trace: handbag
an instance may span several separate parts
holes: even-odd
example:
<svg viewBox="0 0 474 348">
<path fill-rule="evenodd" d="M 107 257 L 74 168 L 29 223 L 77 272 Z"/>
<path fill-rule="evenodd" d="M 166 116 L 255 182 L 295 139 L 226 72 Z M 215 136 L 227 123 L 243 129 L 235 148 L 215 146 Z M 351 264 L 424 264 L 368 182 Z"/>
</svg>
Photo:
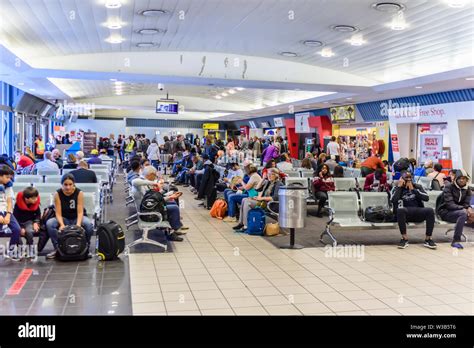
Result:
<svg viewBox="0 0 474 348">
<path fill-rule="evenodd" d="M 265 210 L 267 207 L 267 201 L 258 201 L 256 205 L 256 207 L 257 207 L 261 208 Z"/>
<path fill-rule="evenodd" d="M 258 193 L 256 189 L 252 188 L 249 190 L 247 190 L 248 197 L 250 198 L 258 196 Z"/>
<path fill-rule="evenodd" d="M 394 218 L 392 211 L 382 206 L 378 206 L 374 207 L 370 206 L 365 209 L 364 215 L 365 217 L 365 221 L 370 222 L 379 223 L 388 222 L 392 222 Z"/>
<path fill-rule="evenodd" d="M 265 225 L 264 234 L 267 236 L 275 236 L 279 234 L 280 234 L 280 227 L 278 222 L 276 223 L 268 223 Z"/>
<path fill-rule="evenodd" d="M 474 209 L 471 207 L 469 207 L 468 210 L 468 217 L 466 223 L 469 224 L 474 224 Z"/>
</svg>

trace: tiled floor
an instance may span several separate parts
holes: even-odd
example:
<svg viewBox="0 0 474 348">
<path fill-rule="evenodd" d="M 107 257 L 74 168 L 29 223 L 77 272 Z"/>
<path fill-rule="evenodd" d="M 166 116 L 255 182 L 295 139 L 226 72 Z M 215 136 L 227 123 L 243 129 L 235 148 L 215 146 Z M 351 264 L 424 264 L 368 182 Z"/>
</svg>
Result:
<svg viewBox="0 0 474 348">
<path fill-rule="evenodd" d="M 5 315 L 121 315 L 132 314 L 128 263 L 127 259 L 110 262 L 99 262 L 92 259 L 80 262 L 63 263 L 52 260 L 45 260 L 44 257 L 39 257 L 37 262 L 25 261 L 17 263 L 7 260 L 0 261 L 0 314 Z M 24 286 L 20 293 L 16 295 L 8 295 L 8 291 L 19 275 L 25 269 L 32 269 L 33 273 Z"/>
<path fill-rule="evenodd" d="M 474 315 L 474 249 L 472 243 L 465 244 L 465 249 L 456 253 L 447 243 L 439 244 L 438 250 L 429 250 L 419 245 L 411 245 L 407 250 L 398 250 L 395 245 L 365 247 L 362 255 L 357 253 L 358 258 L 346 257 L 339 252 L 332 257 L 325 248 L 307 248 L 300 250 L 282 250 L 275 247 L 263 238 L 233 233 L 232 224 L 210 218 L 207 210 L 197 207 L 197 201 L 184 189 L 182 216 L 190 229 L 183 243 L 174 243 L 174 253 L 136 254 L 129 255 L 133 311 L 135 315 L 357 315 L 413 315 L 424 314 L 447 315 Z"/>
</svg>

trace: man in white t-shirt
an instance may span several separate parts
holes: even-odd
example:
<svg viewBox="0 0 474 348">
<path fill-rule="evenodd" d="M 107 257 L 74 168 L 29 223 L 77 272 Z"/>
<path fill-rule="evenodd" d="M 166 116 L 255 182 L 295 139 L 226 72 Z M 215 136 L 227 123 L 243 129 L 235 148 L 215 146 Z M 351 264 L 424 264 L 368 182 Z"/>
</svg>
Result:
<svg viewBox="0 0 474 348">
<path fill-rule="evenodd" d="M 334 136 L 332 136 L 331 141 L 328 143 L 327 148 L 327 153 L 329 156 L 330 157 L 335 156 L 336 163 L 340 161 L 339 150 L 339 145 L 336 141 L 336 137 Z"/>
</svg>

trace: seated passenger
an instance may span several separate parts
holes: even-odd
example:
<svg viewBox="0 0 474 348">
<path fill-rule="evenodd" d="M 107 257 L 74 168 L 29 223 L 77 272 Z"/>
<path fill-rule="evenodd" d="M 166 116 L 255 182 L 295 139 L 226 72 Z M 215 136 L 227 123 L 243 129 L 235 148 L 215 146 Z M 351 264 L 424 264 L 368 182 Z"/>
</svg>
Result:
<svg viewBox="0 0 474 348">
<path fill-rule="evenodd" d="M 398 246 L 401 249 L 408 247 L 407 222 L 421 222 L 426 221 L 426 234 L 424 246 L 431 249 L 436 249 L 437 246 L 431 238 L 435 221 L 435 216 L 433 208 L 424 207 L 423 201 L 427 202 L 429 198 L 422 186 L 415 183 L 413 183 L 412 174 L 409 172 L 404 172 L 400 178 L 398 186 L 394 187 L 392 191 L 392 201 L 394 212 L 402 237 Z"/>
<path fill-rule="evenodd" d="M 63 167 L 63 169 L 76 169 L 77 167 L 77 160 L 75 155 L 71 153 L 68 155 L 67 162 Z"/>
<path fill-rule="evenodd" d="M 52 154 L 54 161 L 59 168 L 62 169 L 64 164 L 63 159 L 61 157 L 60 151 L 58 149 L 54 149 L 52 152 Z"/>
<path fill-rule="evenodd" d="M 344 170 L 342 166 L 338 165 L 334 168 L 333 177 L 336 178 L 343 178 L 344 176 Z"/>
<path fill-rule="evenodd" d="M 196 172 L 200 170 L 202 170 L 204 162 L 203 161 L 201 156 L 197 155 L 192 158 L 193 165 L 187 173 L 186 172 L 185 185 L 183 186 L 187 187 L 191 185 L 192 187 L 191 191 L 194 193 L 198 191 L 195 189 L 196 183 L 195 179 L 196 177 Z"/>
<path fill-rule="evenodd" d="M 108 156 L 108 150 L 105 149 L 105 148 L 100 150 L 100 155 L 97 157 L 102 160 L 100 161 L 107 160 L 113 160 L 113 158 Z"/>
<path fill-rule="evenodd" d="M 375 192 L 383 192 L 387 190 L 388 186 L 387 181 L 387 177 L 384 171 L 385 170 L 381 168 L 377 168 L 375 172 L 367 175 L 366 178 L 364 185 L 364 191 Z"/>
<path fill-rule="evenodd" d="M 318 210 L 316 216 L 322 218 L 322 210 L 328 198 L 328 194 L 327 192 L 331 191 L 335 191 L 335 187 L 334 180 L 330 172 L 329 165 L 323 164 L 319 173 L 318 176 L 314 177 L 312 185 L 313 185 L 314 198 L 318 201 Z"/>
<path fill-rule="evenodd" d="M 91 152 L 91 158 L 89 158 L 88 163 L 89 164 L 102 164 L 102 160 L 98 157 L 99 153 L 97 149 L 93 149 Z"/>
<path fill-rule="evenodd" d="M 437 189 L 435 190 L 442 189 L 444 186 L 444 182 L 446 179 L 446 175 L 440 171 L 443 169 L 441 164 L 440 163 L 436 163 L 435 165 L 434 163 L 434 171 L 428 174 L 427 177 L 431 178 L 433 180 L 437 180 L 438 184 L 439 185 L 433 185 L 432 183 L 432 189 Z"/>
<path fill-rule="evenodd" d="M 32 246 L 34 233 L 38 233 L 40 226 L 41 213 L 40 206 L 40 199 L 38 190 L 34 187 L 26 187 L 22 192 L 17 193 L 16 201 L 13 213 L 19 224 L 21 230 L 20 235 L 26 239 L 27 245 Z"/>
<path fill-rule="evenodd" d="M 237 185 L 241 184 L 241 188 L 236 193 L 230 189 L 224 190 L 224 196 L 228 204 L 228 216 L 222 220 L 228 222 L 236 222 L 237 204 L 241 204 L 241 203 L 244 198 L 257 196 L 257 192 L 256 190 L 260 183 L 262 179 L 260 175 L 258 174 L 256 165 L 251 164 L 246 167 L 247 174 L 249 175 L 249 181 L 245 184 L 241 178 L 237 183 Z"/>
<path fill-rule="evenodd" d="M 25 153 L 26 154 L 22 154 L 19 150 L 16 154 L 17 169 L 22 169 L 32 167 L 35 163 L 35 161 Z"/>
<path fill-rule="evenodd" d="M 36 164 L 36 168 L 38 172 L 43 171 L 48 171 L 57 172 L 58 176 L 60 173 L 60 169 L 59 169 L 57 164 L 53 161 L 52 153 L 48 151 L 47 150 L 44 154 L 44 160 L 37 163 Z"/>
<path fill-rule="evenodd" d="M 152 166 L 148 166 L 143 171 L 143 175 L 132 180 L 132 190 L 135 200 L 139 205 L 147 191 L 153 189 L 162 192 L 162 188 L 158 181 L 157 169 Z M 168 238 L 173 241 L 184 241 L 179 235 L 185 234 L 182 230 L 189 229 L 184 227 L 181 221 L 179 206 L 175 202 L 181 195 L 180 191 L 168 195 L 164 195 L 164 198 L 167 203 L 167 220 L 171 226 L 172 230 Z"/>
<path fill-rule="evenodd" d="M 84 151 L 77 151 L 76 154 L 75 153 L 77 163 L 78 163 L 83 160 L 85 156 L 83 152 Z"/>
<path fill-rule="evenodd" d="M 278 192 L 281 186 L 283 185 L 280 179 L 280 175 L 279 170 L 275 168 L 268 169 L 268 175 L 269 179 L 265 179 L 262 186 L 262 190 L 256 197 L 252 197 L 244 198 L 241 205 L 240 209 L 240 213 L 239 224 L 232 228 L 238 232 L 245 233 L 247 226 L 247 219 L 249 210 L 258 206 L 264 209 L 266 209 L 269 202 L 274 201 L 278 201 Z"/>
<path fill-rule="evenodd" d="M 15 246 L 21 245 L 20 232 L 21 232 L 20 227 L 14 215 L 12 215 L 13 209 L 13 190 L 11 186 L 11 179 L 13 178 L 14 172 L 11 168 L 6 165 L 2 165 L 0 168 L 0 230 L 10 229 L 11 233 L 10 242 L 10 246 L 11 250 L 8 251 L 9 257 L 14 260 L 20 260 L 19 254 L 14 251 Z"/>
<path fill-rule="evenodd" d="M 312 156 L 311 153 L 307 153 L 308 158 L 307 156 L 306 158 L 302 160 L 301 167 L 305 169 L 311 170 L 313 169 L 312 162 L 311 163 L 312 158 L 309 156 Z"/>
<path fill-rule="evenodd" d="M 131 186 L 133 179 L 138 178 L 140 175 L 141 166 L 139 160 L 133 160 L 130 164 L 130 170 L 127 174 L 127 181 Z"/>
<path fill-rule="evenodd" d="M 205 167 L 210 165 L 213 163 L 210 159 L 210 158 L 207 154 L 203 154 L 205 155 L 202 155 L 202 160 L 204 161 L 201 169 L 196 169 L 194 172 L 195 176 L 195 180 L 194 181 L 195 185 L 194 187 L 197 193 L 198 190 L 199 192 L 200 183 L 201 185 L 201 180 L 205 171 L 206 168 Z M 197 199 L 203 199 L 201 198 L 197 197 L 199 198 Z"/>
<path fill-rule="evenodd" d="M 88 163 L 84 161 L 80 161 L 78 165 L 79 168 L 72 171 L 69 174 L 73 175 L 75 183 L 96 183 L 98 182 L 97 177 L 94 171 L 89 169 Z"/>
<path fill-rule="evenodd" d="M 290 157 L 288 153 L 283 153 L 280 157 L 280 161 L 281 162 L 277 163 L 277 167 L 279 170 L 280 171 L 292 171 L 293 169 L 293 165 Z"/>
<path fill-rule="evenodd" d="M 88 217 L 84 207 L 84 195 L 82 191 L 75 186 L 75 177 L 70 173 L 63 175 L 61 182 L 62 186 L 55 194 L 54 199 L 55 211 L 56 217 L 48 220 L 46 223 L 47 232 L 53 244 L 55 250 L 46 256 L 49 259 L 55 258 L 58 245 L 58 233 L 61 233 L 65 226 L 73 225 L 82 226 L 85 230 L 88 246 L 90 246 L 90 240 L 93 233 L 93 227 L 92 223 Z"/>
<path fill-rule="evenodd" d="M 469 176 L 465 170 L 461 169 L 456 171 L 455 178 L 452 183 L 446 183 L 443 190 L 439 207 L 437 207 L 437 211 L 442 220 L 456 224 L 453 239 L 451 246 L 455 248 L 462 249 L 463 247 L 460 242 L 464 226 L 470 215 L 474 214 L 474 211 L 471 206 L 471 199 L 472 193 L 469 187 Z"/>
</svg>

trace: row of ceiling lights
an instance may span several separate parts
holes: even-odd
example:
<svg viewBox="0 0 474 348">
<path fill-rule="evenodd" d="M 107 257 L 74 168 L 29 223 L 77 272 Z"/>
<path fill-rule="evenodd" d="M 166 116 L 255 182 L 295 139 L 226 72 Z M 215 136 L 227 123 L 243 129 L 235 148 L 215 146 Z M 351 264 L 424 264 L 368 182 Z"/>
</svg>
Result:
<svg viewBox="0 0 474 348">
<path fill-rule="evenodd" d="M 405 19 L 404 13 L 405 5 L 393 2 L 380 2 L 372 4 L 372 8 L 378 11 L 391 13 L 395 13 L 391 21 L 388 25 L 392 30 L 399 31 L 408 28 L 408 24 Z M 338 32 L 345 33 L 355 33 L 359 31 L 358 27 L 347 25 L 335 25 L 330 27 L 331 29 Z M 344 41 L 354 46 L 360 46 L 366 43 L 362 33 L 357 33 L 352 36 L 351 39 Z M 461 8 L 465 6 L 468 0 L 446 0 L 448 5 L 453 8 Z M 318 40 L 305 40 L 300 43 L 310 47 L 320 47 L 324 46 L 324 43 Z M 329 58 L 335 55 L 335 54 L 330 47 L 324 47 L 317 53 L 323 57 Z M 278 54 L 287 57 L 297 57 L 298 53 L 285 51 Z"/>
<path fill-rule="evenodd" d="M 112 30 L 117 30 L 122 28 L 125 24 L 120 19 L 116 17 L 108 20 L 105 24 L 106 27 Z M 146 17 L 154 17 L 167 13 L 163 10 L 152 9 L 147 10 L 143 10 L 137 13 Z M 167 31 L 162 29 L 148 28 L 137 30 L 136 33 L 143 35 L 153 35 L 163 33 Z M 122 5 L 122 0 L 107 0 L 105 4 L 106 8 L 111 9 L 119 9 Z M 120 35 L 114 34 L 107 38 L 106 41 L 112 44 L 119 44 L 126 40 Z M 154 47 L 159 44 L 152 42 L 140 42 L 135 45 L 140 48 L 145 48 Z"/>
<path fill-rule="evenodd" d="M 230 95 L 236 94 L 238 92 L 236 91 L 241 91 L 245 89 L 246 88 L 240 87 L 237 87 L 233 88 L 221 93 L 214 96 L 217 99 L 222 99 L 222 97 L 226 97 Z"/>
</svg>

